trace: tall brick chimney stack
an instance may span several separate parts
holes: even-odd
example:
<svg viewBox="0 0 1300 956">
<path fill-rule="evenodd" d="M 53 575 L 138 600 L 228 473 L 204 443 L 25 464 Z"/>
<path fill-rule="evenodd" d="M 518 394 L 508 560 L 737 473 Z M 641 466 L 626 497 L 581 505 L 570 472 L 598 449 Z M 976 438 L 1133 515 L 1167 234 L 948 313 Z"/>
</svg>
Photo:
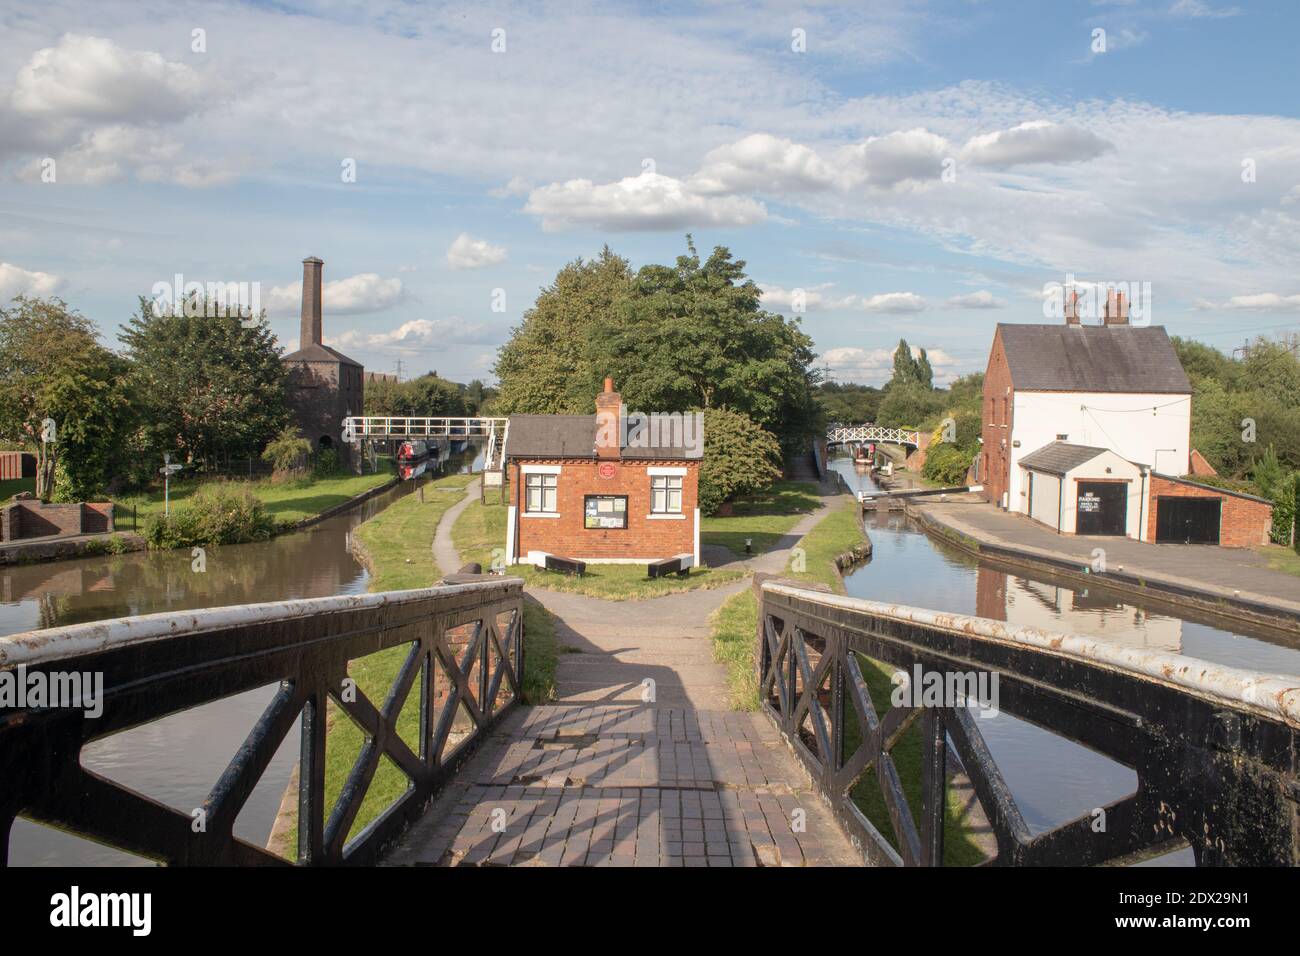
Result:
<svg viewBox="0 0 1300 956">
<path fill-rule="evenodd" d="M 322 310 L 321 306 L 323 261 L 316 257 L 309 257 L 303 260 L 303 281 L 299 348 L 305 348 L 313 344 L 322 344 Z"/>
<path fill-rule="evenodd" d="M 621 395 L 614 390 L 612 378 L 606 377 L 604 381 L 604 391 L 596 396 L 596 455 L 599 460 L 621 460 Z"/>
<path fill-rule="evenodd" d="M 1128 304 L 1124 293 L 1113 289 L 1108 291 L 1106 307 L 1104 318 L 1104 324 L 1108 326 L 1129 324 Z"/>
<path fill-rule="evenodd" d="M 1080 319 L 1078 307 L 1078 300 L 1079 296 L 1077 291 L 1071 291 L 1068 296 L 1064 304 L 1064 316 L 1067 325 L 1076 326 L 1080 326 Z"/>
</svg>

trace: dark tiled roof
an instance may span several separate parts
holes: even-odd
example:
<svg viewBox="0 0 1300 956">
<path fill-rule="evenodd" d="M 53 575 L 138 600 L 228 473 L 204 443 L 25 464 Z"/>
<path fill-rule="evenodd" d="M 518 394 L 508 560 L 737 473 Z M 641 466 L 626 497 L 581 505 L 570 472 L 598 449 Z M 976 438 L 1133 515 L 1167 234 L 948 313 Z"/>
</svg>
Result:
<svg viewBox="0 0 1300 956">
<path fill-rule="evenodd" d="M 506 454 L 512 458 L 574 458 L 595 459 L 597 420 L 594 415 L 510 415 Z M 699 459 L 702 455 L 700 448 L 692 449 L 662 445 L 643 447 L 622 446 L 622 457 L 626 459 Z"/>
<path fill-rule="evenodd" d="M 1062 475 L 1106 452 L 1106 449 L 1060 442 L 1052 442 L 1030 453 L 1019 460 L 1021 466 L 1049 474 Z"/>
<path fill-rule="evenodd" d="M 361 368 L 361 364 L 344 355 L 336 350 L 324 345 L 314 343 L 282 357 L 282 362 L 336 362 Z"/>
<path fill-rule="evenodd" d="M 1190 394 L 1191 386 L 1164 328 L 1159 326 L 1098 326 L 1054 324 L 998 324 L 1014 387 L 1018 390 Z"/>
</svg>

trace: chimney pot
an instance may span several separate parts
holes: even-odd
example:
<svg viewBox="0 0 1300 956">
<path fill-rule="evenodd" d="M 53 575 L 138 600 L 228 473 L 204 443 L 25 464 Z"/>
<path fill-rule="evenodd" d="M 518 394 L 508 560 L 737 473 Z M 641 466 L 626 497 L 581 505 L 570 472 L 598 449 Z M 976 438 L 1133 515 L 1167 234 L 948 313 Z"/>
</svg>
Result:
<svg viewBox="0 0 1300 956">
<path fill-rule="evenodd" d="M 599 460 L 621 460 L 622 427 L 621 429 L 622 407 L 621 395 L 614 391 L 612 377 L 606 377 L 604 381 L 604 391 L 596 396 L 596 455 Z"/>
<path fill-rule="evenodd" d="M 1076 326 L 1080 324 L 1078 308 L 1078 300 L 1079 296 L 1077 291 L 1071 291 L 1065 303 L 1064 312 L 1066 324 Z"/>
</svg>

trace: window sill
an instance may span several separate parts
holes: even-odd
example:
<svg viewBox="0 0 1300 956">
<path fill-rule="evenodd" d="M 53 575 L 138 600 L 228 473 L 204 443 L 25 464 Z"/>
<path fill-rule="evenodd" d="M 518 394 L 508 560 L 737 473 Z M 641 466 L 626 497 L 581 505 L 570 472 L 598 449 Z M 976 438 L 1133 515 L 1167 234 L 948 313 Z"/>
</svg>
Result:
<svg viewBox="0 0 1300 956">
<path fill-rule="evenodd" d="M 529 512 L 525 511 L 520 516 L 524 518 L 538 518 L 555 519 L 561 516 L 559 512 Z"/>
<path fill-rule="evenodd" d="M 685 520 L 686 516 L 684 513 L 654 513 L 646 516 L 646 520 Z"/>
</svg>

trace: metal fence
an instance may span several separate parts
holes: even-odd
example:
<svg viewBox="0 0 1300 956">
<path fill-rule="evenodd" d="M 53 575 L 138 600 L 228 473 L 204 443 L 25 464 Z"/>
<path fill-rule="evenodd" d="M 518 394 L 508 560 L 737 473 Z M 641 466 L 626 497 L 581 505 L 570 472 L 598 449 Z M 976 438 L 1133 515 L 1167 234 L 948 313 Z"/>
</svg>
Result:
<svg viewBox="0 0 1300 956">
<path fill-rule="evenodd" d="M 1199 660 L 988 620 L 843 597 L 761 578 L 754 583 L 758 601 L 759 683 L 762 708 L 772 717 L 868 863 L 875 865 L 940 865 L 944 859 L 944 817 L 957 773 L 967 779 L 988 823 L 994 865 L 1086 865 L 1139 861 L 1190 845 L 1198 865 L 1295 865 L 1300 862 L 1300 680 L 1218 666 Z M 931 706 L 908 697 L 877 712 L 864 672 L 874 662 L 910 674 L 998 674 L 998 709 L 1077 743 L 1136 771 L 1136 791 L 1046 832 L 1032 834 L 969 709 L 948 699 Z M 921 744 L 920 798 L 910 805 L 891 752 L 917 721 Z M 872 770 L 889 817 L 881 831 L 858 806 L 853 793 Z"/>
<path fill-rule="evenodd" d="M 48 686 L 69 672 L 103 674 L 102 713 L 94 718 L 76 706 L 0 707 L 0 861 L 7 862 L 11 827 L 18 815 L 168 864 L 268 864 L 288 862 L 265 848 L 233 835 L 235 820 L 296 722 L 301 735 L 297 796 L 297 863 L 311 865 L 372 862 L 383 845 L 415 817 L 489 730 L 521 697 L 523 666 L 522 580 L 508 578 L 414 590 L 151 615 L 33 632 L 0 639 L 0 674 L 42 675 Z M 202 805 L 205 828 L 197 833 L 194 818 L 81 766 L 81 749 L 92 741 L 207 703 L 271 684 L 274 696 Z M 359 726 L 365 739 L 332 808 L 326 806 L 327 704 Z M 409 778 L 407 790 L 358 833 L 350 832 L 383 757 Z M 382 698 L 371 699 L 349 679 L 349 662 L 400 647 L 393 680 Z M 398 731 L 398 718 L 411 695 L 418 695 L 418 743 L 412 746 Z"/>
</svg>

